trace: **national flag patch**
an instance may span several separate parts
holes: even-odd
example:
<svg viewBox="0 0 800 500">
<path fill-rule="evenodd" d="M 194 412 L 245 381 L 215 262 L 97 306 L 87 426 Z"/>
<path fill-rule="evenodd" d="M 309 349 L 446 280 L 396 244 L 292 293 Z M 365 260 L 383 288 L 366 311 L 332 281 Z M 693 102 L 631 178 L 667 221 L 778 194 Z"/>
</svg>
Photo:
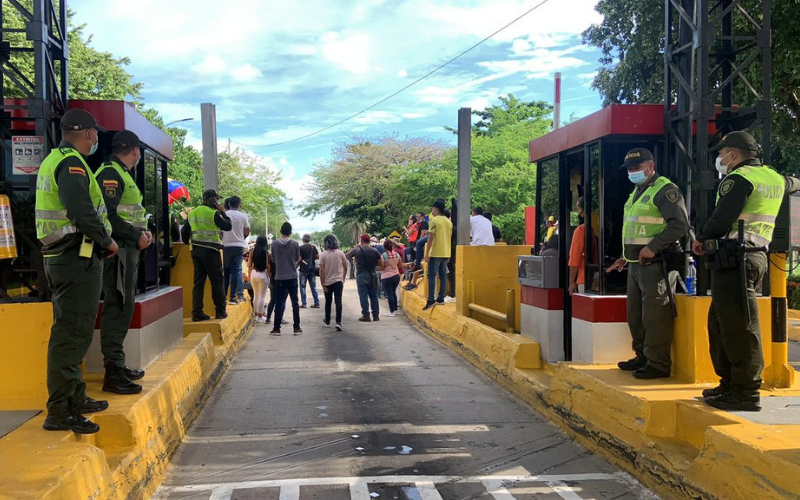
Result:
<svg viewBox="0 0 800 500">
<path fill-rule="evenodd" d="M 102 183 L 104 187 L 118 187 L 118 181 L 114 180 L 103 180 Z"/>
<path fill-rule="evenodd" d="M 85 176 L 87 175 L 85 170 L 83 168 L 77 167 L 69 167 L 69 173 L 72 174 L 77 174 Z"/>
</svg>

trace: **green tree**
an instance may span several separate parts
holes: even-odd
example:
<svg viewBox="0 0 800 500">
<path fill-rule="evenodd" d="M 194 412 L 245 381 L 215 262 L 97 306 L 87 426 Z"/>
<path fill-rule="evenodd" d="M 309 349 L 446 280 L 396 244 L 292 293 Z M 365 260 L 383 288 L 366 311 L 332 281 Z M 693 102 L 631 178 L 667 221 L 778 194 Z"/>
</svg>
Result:
<svg viewBox="0 0 800 500">
<path fill-rule="evenodd" d="M 540 135 L 544 134 L 552 124 L 552 120 L 546 120 L 552 111 L 552 106 L 543 101 L 522 102 L 512 94 L 499 97 L 500 104 L 490 106 L 481 111 L 473 111 L 472 114 L 481 118 L 473 127 L 474 133 L 479 136 L 494 136 L 507 127 L 523 123 L 534 124 L 536 129 L 541 129 Z"/>
</svg>

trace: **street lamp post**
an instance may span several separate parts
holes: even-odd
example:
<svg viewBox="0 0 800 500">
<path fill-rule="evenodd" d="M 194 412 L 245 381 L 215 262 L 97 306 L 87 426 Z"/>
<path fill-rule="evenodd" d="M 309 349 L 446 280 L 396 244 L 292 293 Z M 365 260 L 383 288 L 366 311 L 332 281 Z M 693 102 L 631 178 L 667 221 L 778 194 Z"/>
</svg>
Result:
<svg viewBox="0 0 800 500">
<path fill-rule="evenodd" d="M 195 118 L 185 118 L 177 120 L 167 123 L 164 127 L 165 129 L 169 127 L 171 125 L 177 123 L 191 121 Z"/>
</svg>

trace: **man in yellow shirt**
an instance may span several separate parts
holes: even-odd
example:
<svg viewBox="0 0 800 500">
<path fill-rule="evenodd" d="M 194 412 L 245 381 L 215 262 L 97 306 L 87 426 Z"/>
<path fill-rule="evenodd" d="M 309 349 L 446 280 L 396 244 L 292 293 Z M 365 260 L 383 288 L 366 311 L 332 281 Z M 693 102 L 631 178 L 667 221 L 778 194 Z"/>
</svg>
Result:
<svg viewBox="0 0 800 500">
<path fill-rule="evenodd" d="M 444 298 L 447 286 L 447 265 L 451 255 L 451 242 L 453 226 L 449 218 L 444 216 L 445 206 L 444 200 L 440 198 L 433 203 L 432 216 L 429 223 L 428 238 L 425 250 L 425 260 L 428 264 L 427 274 L 428 282 L 428 300 L 423 310 L 427 310 L 439 303 L 444 303 Z M 436 289 L 436 276 L 439 276 L 439 292 L 436 301 L 433 300 Z"/>
</svg>

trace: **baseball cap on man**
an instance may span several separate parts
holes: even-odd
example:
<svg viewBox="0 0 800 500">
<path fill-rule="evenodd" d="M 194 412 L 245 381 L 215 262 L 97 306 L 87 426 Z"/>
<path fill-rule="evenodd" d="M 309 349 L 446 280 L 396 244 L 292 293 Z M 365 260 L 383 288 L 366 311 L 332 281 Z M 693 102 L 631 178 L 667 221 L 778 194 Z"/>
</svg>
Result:
<svg viewBox="0 0 800 500">
<path fill-rule="evenodd" d="M 445 210 L 445 204 L 443 200 L 441 199 L 437 199 L 432 205 L 432 207 L 439 209 L 441 211 Z"/>
<path fill-rule="evenodd" d="M 716 152 L 725 147 L 733 148 L 755 152 L 759 152 L 761 148 L 752 135 L 743 131 L 735 131 L 725 135 L 719 143 L 709 151 Z"/>
<path fill-rule="evenodd" d="M 626 154 L 624 162 L 620 168 L 623 169 L 631 168 L 637 166 L 641 163 L 647 161 L 651 161 L 655 159 L 652 152 L 645 148 L 634 148 Z"/>
<path fill-rule="evenodd" d="M 138 137 L 134 132 L 127 130 L 122 130 L 115 134 L 112 140 L 112 147 L 115 148 L 124 149 L 132 147 L 138 147 L 142 145 Z"/>
<path fill-rule="evenodd" d="M 211 189 L 210 189 L 203 191 L 203 199 L 206 200 L 213 198 L 215 198 L 219 199 L 220 197 L 215 190 Z"/>
<path fill-rule="evenodd" d="M 76 131 L 85 130 L 93 128 L 101 132 L 106 132 L 106 129 L 98 125 L 94 117 L 86 111 L 81 109 L 73 109 L 66 112 L 62 117 L 60 123 L 60 129 L 63 131 Z"/>
<path fill-rule="evenodd" d="M 360 237 L 360 241 L 363 243 L 369 243 L 370 241 L 370 235 L 368 234 L 362 234 Z"/>
</svg>

